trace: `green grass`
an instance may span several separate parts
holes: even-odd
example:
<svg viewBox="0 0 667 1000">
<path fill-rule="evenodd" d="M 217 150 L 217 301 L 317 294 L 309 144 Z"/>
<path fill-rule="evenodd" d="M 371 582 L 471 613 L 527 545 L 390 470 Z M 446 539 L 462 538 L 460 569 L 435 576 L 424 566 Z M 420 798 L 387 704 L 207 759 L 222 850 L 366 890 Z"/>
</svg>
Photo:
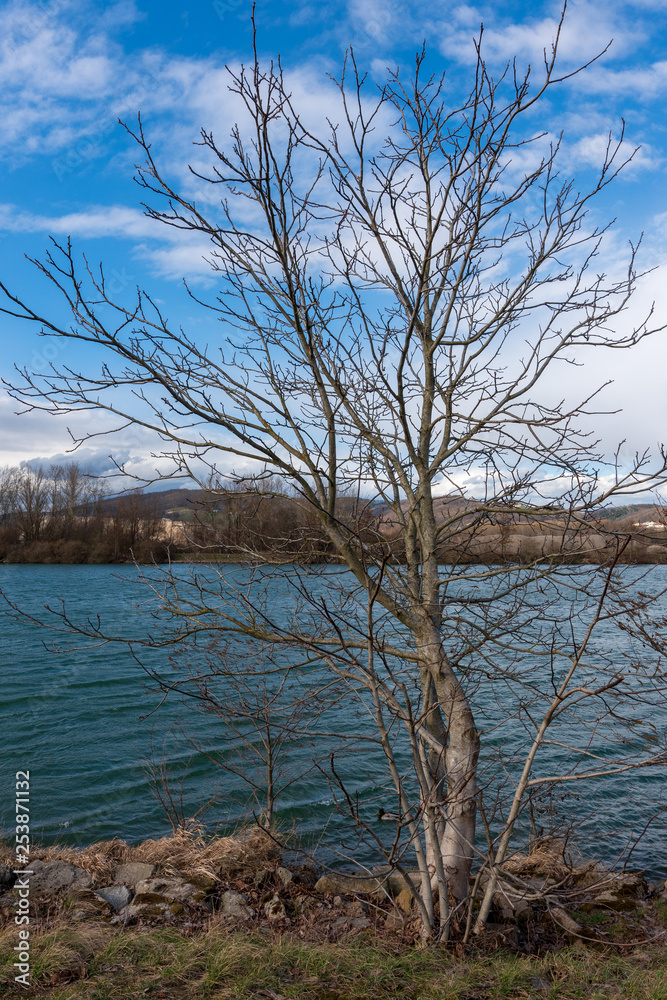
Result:
<svg viewBox="0 0 667 1000">
<path fill-rule="evenodd" d="M 32 936 L 33 968 L 31 995 L 57 1000 L 246 1000 L 272 996 L 288 1000 L 447 1000 L 575 1000 L 579 998 L 626 1000 L 667 1000 L 667 948 L 655 948 L 632 955 L 604 954 L 573 948 L 538 959 L 506 952 L 459 958 L 445 950 L 393 949 L 366 941 L 347 944 L 308 944 L 279 937 L 227 932 L 219 928 L 187 938 L 175 929 L 128 929 L 122 933 L 106 924 L 90 921 L 73 928 L 59 927 Z M 26 991 L 13 985 L 12 950 L 17 935 L 11 926 L 0 934 L 0 984 L 5 984 L 6 997 L 24 996 Z"/>
</svg>

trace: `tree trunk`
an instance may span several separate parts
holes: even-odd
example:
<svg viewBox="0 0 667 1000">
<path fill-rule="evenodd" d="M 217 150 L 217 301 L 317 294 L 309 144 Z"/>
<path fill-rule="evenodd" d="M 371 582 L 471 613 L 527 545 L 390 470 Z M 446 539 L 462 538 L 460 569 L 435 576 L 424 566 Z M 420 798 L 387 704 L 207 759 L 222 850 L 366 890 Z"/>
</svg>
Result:
<svg viewBox="0 0 667 1000">
<path fill-rule="evenodd" d="M 437 761 L 430 752 L 431 770 L 435 798 L 440 803 L 444 824 L 439 846 L 450 893 L 456 901 L 464 900 L 468 895 L 470 871 L 473 854 L 477 802 L 476 773 L 480 742 L 470 705 L 463 689 L 449 663 L 437 630 L 432 630 L 428 639 L 423 634 L 419 644 L 427 672 L 426 689 L 434 689 L 438 703 L 428 707 L 427 726 L 429 732 L 445 745 L 445 751 Z"/>
</svg>

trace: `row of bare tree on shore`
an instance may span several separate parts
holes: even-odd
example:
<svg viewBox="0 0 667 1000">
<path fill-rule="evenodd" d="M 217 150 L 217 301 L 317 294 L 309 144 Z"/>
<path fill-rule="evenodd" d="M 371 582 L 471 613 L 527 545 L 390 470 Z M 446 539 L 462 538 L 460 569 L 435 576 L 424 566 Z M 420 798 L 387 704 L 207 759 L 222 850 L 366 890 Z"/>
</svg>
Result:
<svg viewBox="0 0 667 1000">
<path fill-rule="evenodd" d="M 110 493 L 103 481 L 85 474 L 76 462 L 63 465 L 54 464 L 47 468 L 7 467 L 0 469 L 0 558 L 8 562 L 101 563 L 123 561 L 135 550 L 138 556 L 146 555 L 158 548 L 161 535 L 161 520 L 138 490 L 117 499 L 112 512 L 104 509 L 103 503 Z"/>
<path fill-rule="evenodd" d="M 306 501 L 287 491 L 278 477 L 210 481 L 207 489 L 185 492 L 179 510 L 169 510 L 161 494 L 134 489 L 113 497 L 105 480 L 86 474 L 77 462 L 43 467 L 0 468 L 0 559 L 10 562 L 104 563 L 129 560 L 159 561 L 185 553 L 202 556 L 222 554 L 243 561 L 335 560 L 333 547 Z M 510 506 L 443 498 L 436 516 L 449 529 L 437 548 L 440 561 L 451 564 L 524 563 L 539 559 L 575 562 L 604 562 L 613 552 L 620 536 L 625 539 L 622 562 L 651 563 L 667 561 L 667 536 L 661 524 L 647 529 L 630 523 L 633 515 L 616 521 L 599 516 L 580 523 L 563 511 L 515 510 Z M 397 519 L 369 499 L 342 496 L 337 499 L 337 520 L 375 549 L 380 559 L 405 561 L 405 551 Z M 486 508 L 481 519 L 477 508 Z"/>
<path fill-rule="evenodd" d="M 141 562 L 162 560 L 184 553 L 211 555 L 223 553 L 242 559 L 288 560 L 292 558 L 326 559 L 333 548 L 313 516 L 297 497 L 286 495 L 276 477 L 268 481 L 249 479 L 223 483 L 220 479 L 184 498 L 179 511 L 168 511 L 159 493 L 146 493 L 140 488 L 113 497 L 105 480 L 85 473 L 77 462 L 44 467 L 5 467 L 0 470 L 0 559 L 10 562 L 106 563 L 135 559 Z M 368 502 L 342 498 L 339 504 L 341 518 L 361 530 L 369 530 L 376 519 Z"/>
</svg>

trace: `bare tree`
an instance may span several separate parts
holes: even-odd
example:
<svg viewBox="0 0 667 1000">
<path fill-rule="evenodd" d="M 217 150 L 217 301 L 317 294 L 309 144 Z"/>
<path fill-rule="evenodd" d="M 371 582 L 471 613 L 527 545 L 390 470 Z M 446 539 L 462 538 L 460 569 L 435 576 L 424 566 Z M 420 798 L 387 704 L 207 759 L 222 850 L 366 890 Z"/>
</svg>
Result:
<svg viewBox="0 0 667 1000">
<path fill-rule="evenodd" d="M 276 664 L 268 650 L 251 642 L 222 643 L 219 638 L 200 649 L 181 650 L 171 660 L 173 671 L 168 674 L 155 668 L 145 669 L 164 697 L 176 697 L 199 713 L 216 716 L 219 721 L 219 735 L 214 743 L 203 744 L 196 730 L 186 722 L 179 727 L 189 745 L 199 754 L 207 756 L 219 770 L 235 777 L 251 792 L 239 804 L 226 788 L 225 795 L 227 802 L 253 811 L 258 822 L 268 828 L 272 828 L 277 801 L 292 785 L 313 771 L 321 754 L 312 748 L 326 736 L 317 730 L 317 722 L 323 710 L 338 699 L 330 678 L 319 678 L 319 683 L 309 684 L 295 667 Z"/>
<path fill-rule="evenodd" d="M 16 514 L 18 470 L 14 467 L 8 467 L 0 468 L 0 526 L 4 528 L 12 521 Z"/>
<path fill-rule="evenodd" d="M 39 540 L 45 526 L 49 512 L 49 502 L 51 498 L 51 483 L 41 467 L 36 471 L 30 468 L 23 469 L 20 473 L 17 486 L 17 520 L 21 530 L 24 543 L 28 544 Z"/>
<path fill-rule="evenodd" d="M 161 173 L 141 124 L 131 133 L 145 158 L 137 179 L 158 204 L 145 207 L 149 218 L 210 240 L 210 262 L 221 289 L 213 302 L 190 296 L 220 320 L 219 342 L 204 345 L 167 321 L 156 301 L 141 290 L 129 305 L 111 298 L 102 271 L 79 266 L 69 242 L 55 247 L 38 269 L 64 295 L 69 321 L 44 316 L 5 287 L 7 313 L 36 322 L 51 335 L 104 347 L 105 368 L 27 373 L 13 392 L 27 406 L 61 413 L 93 406 L 158 433 L 177 472 L 204 481 L 238 463 L 281 478 L 322 532 L 338 565 L 294 571 L 291 611 L 281 619 L 258 600 L 252 579 L 244 590 L 227 576 L 156 579 L 152 584 L 167 613 L 168 629 L 151 634 L 154 645 L 217 631 L 246 635 L 326 664 L 364 704 L 389 766 L 400 820 L 423 876 L 418 893 L 426 935 L 440 935 L 467 903 L 476 839 L 481 724 L 489 710 L 482 691 L 527 733 L 528 747 L 495 855 L 502 862 L 533 780 L 564 781 L 663 759 L 643 746 L 633 760 L 595 768 L 593 745 L 569 740 L 577 755 L 574 770 L 533 779 L 533 763 L 552 723 L 567 709 L 609 719 L 640 696 L 614 660 L 592 645 L 600 622 L 612 623 L 633 607 L 629 580 L 615 570 L 624 541 L 611 539 L 609 565 L 573 566 L 587 557 L 591 515 L 617 496 L 644 492 L 665 479 L 665 455 L 653 468 L 642 454 L 627 468 L 606 459 L 585 427 L 594 394 L 572 406 L 548 397 L 545 374 L 593 349 L 628 349 L 653 331 L 650 313 L 625 334 L 617 331 L 638 279 L 633 246 L 623 273 L 607 275 L 602 258 L 606 230 L 590 222 L 588 206 L 624 166 L 623 142 L 610 137 L 595 183 L 583 193 L 557 170 L 561 141 L 533 131 L 535 105 L 571 75 L 557 70 L 558 34 L 535 80 L 512 65 L 498 78 L 491 77 L 479 42 L 469 93 L 456 104 L 420 53 L 412 78 L 394 72 L 378 91 L 365 82 L 351 54 L 337 83 L 341 115 L 317 132 L 307 126 L 293 103 L 278 65 L 230 71 L 230 89 L 245 111 L 227 149 L 202 130 L 200 157 L 208 155 L 211 168 L 192 172 L 222 198 L 212 214 L 177 192 Z M 471 554 L 487 527 L 515 512 L 550 526 L 550 544 L 519 563 L 476 564 Z M 360 532 L 358 519 L 341 517 L 339 497 L 351 491 L 373 514 Z M 408 758 L 396 756 L 397 729 L 409 743 Z M 474 498 L 460 485 L 473 472 L 479 485 Z M 134 395 L 118 396 L 120 385 L 135 387 Z"/>
</svg>

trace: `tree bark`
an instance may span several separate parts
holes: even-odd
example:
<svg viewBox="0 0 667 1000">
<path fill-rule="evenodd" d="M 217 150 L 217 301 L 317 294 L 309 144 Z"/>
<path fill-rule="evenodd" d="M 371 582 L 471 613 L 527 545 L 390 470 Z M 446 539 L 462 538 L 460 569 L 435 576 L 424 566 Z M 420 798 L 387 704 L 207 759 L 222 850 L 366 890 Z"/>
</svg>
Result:
<svg viewBox="0 0 667 1000">
<path fill-rule="evenodd" d="M 440 847 L 443 866 L 450 892 L 457 902 L 467 898 L 475 834 L 477 785 L 476 772 L 480 742 L 471 707 L 464 691 L 449 662 L 438 631 L 433 628 L 420 634 L 418 642 L 423 664 L 425 689 L 434 691 L 437 699 L 436 703 L 427 705 L 426 725 L 429 733 L 445 747 L 436 760 L 432 747 L 429 756 L 433 795 L 443 819 Z"/>
</svg>

